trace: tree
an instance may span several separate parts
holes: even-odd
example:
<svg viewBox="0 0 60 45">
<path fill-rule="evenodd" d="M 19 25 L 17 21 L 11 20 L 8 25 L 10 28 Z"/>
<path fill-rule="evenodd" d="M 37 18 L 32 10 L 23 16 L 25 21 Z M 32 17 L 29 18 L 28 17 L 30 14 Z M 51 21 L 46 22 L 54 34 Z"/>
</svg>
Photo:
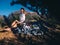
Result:
<svg viewBox="0 0 60 45">
<path fill-rule="evenodd" d="M 18 4 L 20 4 L 33 11 L 36 11 L 39 15 L 39 11 L 40 13 L 42 9 L 42 13 L 44 13 L 44 9 L 47 8 L 49 13 L 51 17 L 53 17 L 58 20 L 60 19 L 59 13 L 60 15 L 59 11 L 60 9 L 59 4 L 60 4 L 58 0 L 15 0 L 17 1 L 12 0 L 11 5 Z M 41 9 L 41 10 L 40 11 L 40 9 Z"/>
<path fill-rule="evenodd" d="M 3 18 L 4 16 L 4 20 L 7 26 L 8 24 L 9 28 L 11 25 L 9 20 L 8 17 L 7 18 L 4 14 Z"/>
<path fill-rule="evenodd" d="M 41 8 L 44 9 L 44 7 L 47 8 L 46 6 L 43 6 L 42 0 L 37 0 L 39 1 L 35 0 L 15 0 L 17 1 L 12 1 L 11 4 L 12 5 L 16 4 L 20 4 L 33 11 L 37 12 L 39 15 L 39 13 L 41 10 Z M 44 11 L 45 10 L 43 10 L 43 11 Z"/>
</svg>

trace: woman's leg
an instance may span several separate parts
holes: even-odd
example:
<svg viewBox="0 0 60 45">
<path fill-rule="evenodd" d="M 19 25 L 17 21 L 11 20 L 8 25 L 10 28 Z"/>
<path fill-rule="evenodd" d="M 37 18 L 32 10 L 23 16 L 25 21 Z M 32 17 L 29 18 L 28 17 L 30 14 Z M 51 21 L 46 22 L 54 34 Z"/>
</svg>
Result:
<svg viewBox="0 0 60 45">
<path fill-rule="evenodd" d="M 17 25 L 19 21 L 17 20 L 16 20 L 10 25 L 13 27 L 17 27 Z"/>
</svg>

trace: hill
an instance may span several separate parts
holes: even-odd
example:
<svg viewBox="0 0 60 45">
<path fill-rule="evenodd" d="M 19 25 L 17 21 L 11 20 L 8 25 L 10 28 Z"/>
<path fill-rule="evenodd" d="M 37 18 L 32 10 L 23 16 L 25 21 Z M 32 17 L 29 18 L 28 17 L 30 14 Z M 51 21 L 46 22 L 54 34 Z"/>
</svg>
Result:
<svg viewBox="0 0 60 45">
<path fill-rule="evenodd" d="M 59 27 L 58 24 L 56 29 L 56 26 L 52 23 L 53 24 L 49 24 L 52 22 L 50 22 L 43 17 L 43 18 L 36 13 L 34 12 L 33 11 L 30 15 L 29 12 L 26 16 L 26 22 L 32 22 L 30 23 L 37 22 L 38 25 L 39 23 L 40 31 L 43 31 L 44 34 L 39 36 L 40 35 L 35 36 L 33 35 L 32 37 L 28 35 L 20 34 L 15 34 L 10 30 L 12 29 L 8 30 L 6 30 L 0 31 L 0 45 L 54 45 L 59 44 L 60 40 L 60 31 L 58 27 Z M 5 16 L 0 16 L 0 21 L 1 19 L 0 23 L 1 21 L 0 26 L 3 22 L 4 27 L 5 26 L 7 25 L 8 26 L 10 25 L 8 24 L 11 24 L 14 20 L 18 19 L 16 20 L 19 20 L 19 11 L 12 13 L 7 17 Z M 8 29 L 10 28 L 8 28 L 6 28 Z M 7 24 L 5 25 L 4 24 Z M 2 29 L 3 29 L 3 28 L 2 27 Z"/>
</svg>

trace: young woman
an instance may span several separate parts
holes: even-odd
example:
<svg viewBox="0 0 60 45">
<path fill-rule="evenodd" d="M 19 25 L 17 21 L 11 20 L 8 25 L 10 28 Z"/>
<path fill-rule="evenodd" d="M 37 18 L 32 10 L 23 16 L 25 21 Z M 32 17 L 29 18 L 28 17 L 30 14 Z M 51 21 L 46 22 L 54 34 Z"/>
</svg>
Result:
<svg viewBox="0 0 60 45">
<path fill-rule="evenodd" d="M 27 12 L 26 12 L 24 8 L 21 8 L 20 10 L 19 21 L 17 20 L 14 21 L 11 26 L 13 27 L 17 27 L 17 24 L 23 24 L 25 20 Z"/>
<path fill-rule="evenodd" d="M 24 21 L 25 23 L 26 14 L 31 12 L 26 12 L 24 8 L 21 8 L 20 10 L 19 21 L 17 20 L 14 21 L 11 26 L 12 26 L 13 29 L 18 29 L 18 33 L 19 31 L 22 32 L 16 27 L 18 27 L 17 24 L 23 25 Z"/>
</svg>

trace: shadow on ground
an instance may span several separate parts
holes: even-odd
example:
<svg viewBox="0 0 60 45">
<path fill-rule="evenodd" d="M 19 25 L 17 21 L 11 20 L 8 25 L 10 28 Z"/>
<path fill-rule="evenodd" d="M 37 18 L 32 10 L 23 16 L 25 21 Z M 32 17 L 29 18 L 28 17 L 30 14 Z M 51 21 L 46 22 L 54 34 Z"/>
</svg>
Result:
<svg viewBox="0 0 60 45">
<path fill-rule="evenodd" d="M 50 35 L 44 34 L 46 35 L 40 36 L 32 36 L 32 37 L 28 35 L 21 34 L 17 35 L 19 34 L 13 34 L 13 32 L 11 31 L 7 31 L 9 32 L 1 32 L 0 35 L 0 45 L 60 45 L 60 33 L 54 32 L 53 31 L 49 34 L 52 34 L 52 36 Z"/>
</svg>

